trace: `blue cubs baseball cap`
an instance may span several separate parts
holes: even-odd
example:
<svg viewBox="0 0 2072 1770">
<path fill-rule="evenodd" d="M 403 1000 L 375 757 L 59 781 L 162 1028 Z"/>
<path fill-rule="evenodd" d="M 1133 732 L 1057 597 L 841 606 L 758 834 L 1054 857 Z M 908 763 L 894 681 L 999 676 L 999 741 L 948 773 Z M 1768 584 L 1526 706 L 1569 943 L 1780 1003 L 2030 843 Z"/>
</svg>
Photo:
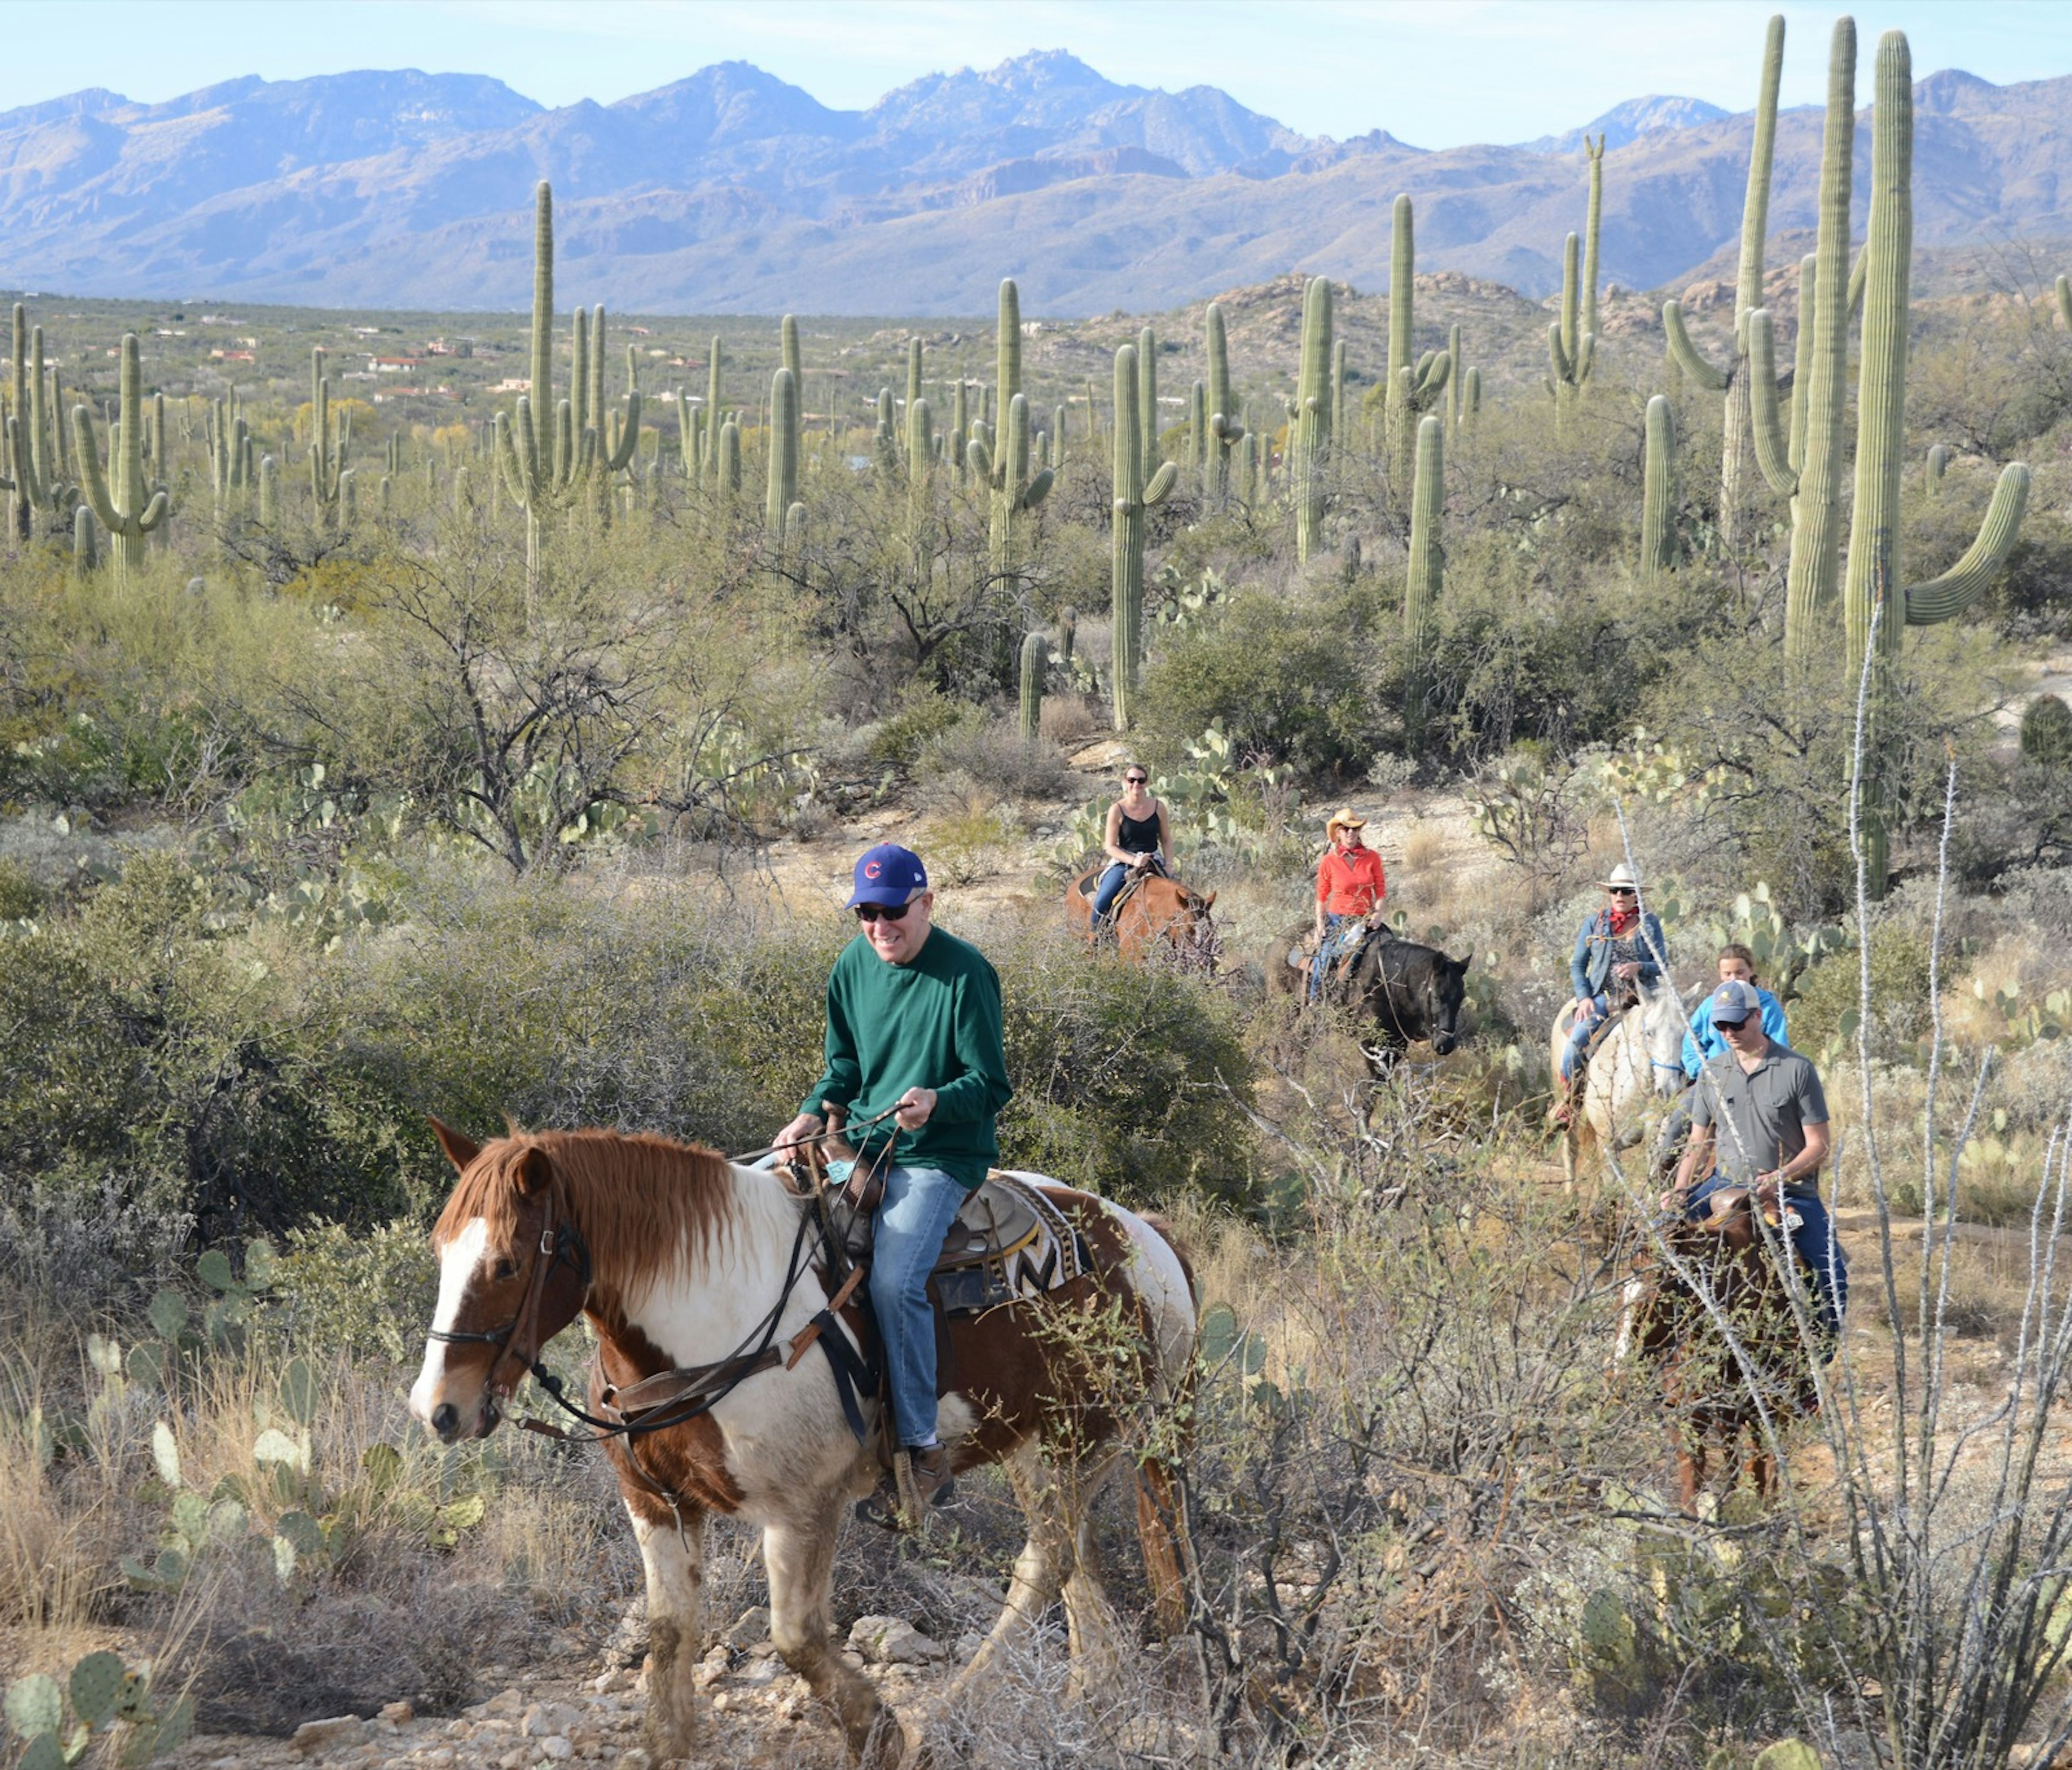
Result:
<svg viewBox="0 0 2072 1770">
<path fill-rule="evenodd" d="M 928 889 L 928 879 L 919 857 L 906 848 L 893 844 L 882 844 L 869 849 L 854 864 L 853 894 L 846 907 L 853 909 L 860 905 L 899 906 L 910 902 L 918 893 Z"/>
</svg>

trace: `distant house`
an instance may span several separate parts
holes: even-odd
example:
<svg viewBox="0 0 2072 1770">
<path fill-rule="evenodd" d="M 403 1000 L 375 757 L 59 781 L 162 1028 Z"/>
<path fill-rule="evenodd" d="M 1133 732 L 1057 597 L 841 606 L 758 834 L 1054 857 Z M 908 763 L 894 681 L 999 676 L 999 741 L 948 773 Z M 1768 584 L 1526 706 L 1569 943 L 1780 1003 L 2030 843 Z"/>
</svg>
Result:
<svg viewBox="0 0 2072 1770">
<path fill-rule="evenodd" d="M 256 363 L 256 352 L 251 350 L 212 348 L 210 352 L 211 359 L 229 363 Z"/>
<path fill-rule="evenodd" d="M 529 393 L 531 388 L 530 377 L 508 377 L 499 383 L 492 391 L 500 392 Z"/>
<path fill-rule="evenodd" d="M 370 356 L 368 368 L 379 375 L 407 373 L 422 369 L 425 359 L 417 356 Z"/>
<path fill-rule="evenodd" d="M 429 341 L 425 347 L 426 355 L 432 356 L 454 356 L 462 358 L 471 358 L 475 351 L 472 340 L 464 339 L 451 342 L 442 338 Z"/>
</svg>

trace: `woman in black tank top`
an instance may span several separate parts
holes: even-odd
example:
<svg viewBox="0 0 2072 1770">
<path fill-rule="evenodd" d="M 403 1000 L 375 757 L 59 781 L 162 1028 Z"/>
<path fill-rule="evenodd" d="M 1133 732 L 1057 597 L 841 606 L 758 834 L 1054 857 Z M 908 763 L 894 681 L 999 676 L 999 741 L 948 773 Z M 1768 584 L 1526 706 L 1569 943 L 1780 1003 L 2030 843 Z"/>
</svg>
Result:
<svg viewBox="0 0 2072 1770">
<path fill-rule="evenodd" d="M 1172 861 L 1170 828 L 1164 806 L 1147 791 L 1148 774 L 1143 766 L 1132 763 L 1125 770 L 1123 795 L 1108 808 L 1103 848 L 1110 862 L 1098 886 L 1092 909 L 1092 924 L 1097 933 L 1128 880 L 1137 871 L 1153 864 L 1170 874 Z"/>
</svg>

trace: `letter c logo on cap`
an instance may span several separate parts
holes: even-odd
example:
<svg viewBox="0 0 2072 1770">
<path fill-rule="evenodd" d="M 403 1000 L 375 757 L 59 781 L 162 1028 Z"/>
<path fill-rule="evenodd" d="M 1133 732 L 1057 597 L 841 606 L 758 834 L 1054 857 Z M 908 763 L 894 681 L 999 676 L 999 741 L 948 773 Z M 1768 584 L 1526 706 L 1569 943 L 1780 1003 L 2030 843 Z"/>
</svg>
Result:
<svg viewBox="0 0 2072 1770">
<path fill-rule="evenodd" d="M 881 862 L 874 860 L 866 863 L 864 869 L 865 877 L 874 881 L 879 877 L 882 869 Z"/>
</svg>

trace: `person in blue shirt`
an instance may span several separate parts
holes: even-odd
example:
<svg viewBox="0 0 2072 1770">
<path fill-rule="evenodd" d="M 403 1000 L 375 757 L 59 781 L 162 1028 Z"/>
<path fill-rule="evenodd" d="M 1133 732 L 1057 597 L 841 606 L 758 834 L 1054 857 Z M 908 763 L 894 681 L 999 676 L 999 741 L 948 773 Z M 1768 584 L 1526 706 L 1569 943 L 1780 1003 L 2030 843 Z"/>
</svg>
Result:
<svg viewBox="0 0 2072 1770">
<path fill-rule="evenodd" d="M 1760 1022 L 1770 1043 L 1789 1049 L 1785 1013 L 1778 999 L 1758 983 L 1752 951 L 1745 944 L 1733 942 L 1720 947 L 1717 957 L 1719 983 L 1738 980 L 1755 988 L 1760 1006 Z M 1727 1053 L 1728 1044 L 1712 1025 L 1713 996 L 1709 995 L 1692 1013 L 1682 1047 L 1682 1064 L 1688 1082 L 1695 1082 L 1704 1062 Z"/>
<path fill-rule="evenodd" d="M 1677 1162 L 1691 1129 L 1693 1098 L 1689 1084 L 1695 1084 L 1704 1064 L 1726 1053 L 1731 1047 L 1712 1022 L 1716 990 L 1692 1012 L 1682 1047 L 1681 1061 L 1687 1079 L 1686 1089 L 1666 1115 L 1655 1145 L 1655 1172 L 1666 1174 Z M 1759 1004 L 1759 1020 L 1763 1033 L 1774 1046 L 1790 1049 L 1784 1008 L 1777 997 L 1758 984 L 1752 951 L 1745 944 L 1732 942 L 1718 950 L 1718 983 L 1737 981 L 1754 988 Z"/>
</svg>

